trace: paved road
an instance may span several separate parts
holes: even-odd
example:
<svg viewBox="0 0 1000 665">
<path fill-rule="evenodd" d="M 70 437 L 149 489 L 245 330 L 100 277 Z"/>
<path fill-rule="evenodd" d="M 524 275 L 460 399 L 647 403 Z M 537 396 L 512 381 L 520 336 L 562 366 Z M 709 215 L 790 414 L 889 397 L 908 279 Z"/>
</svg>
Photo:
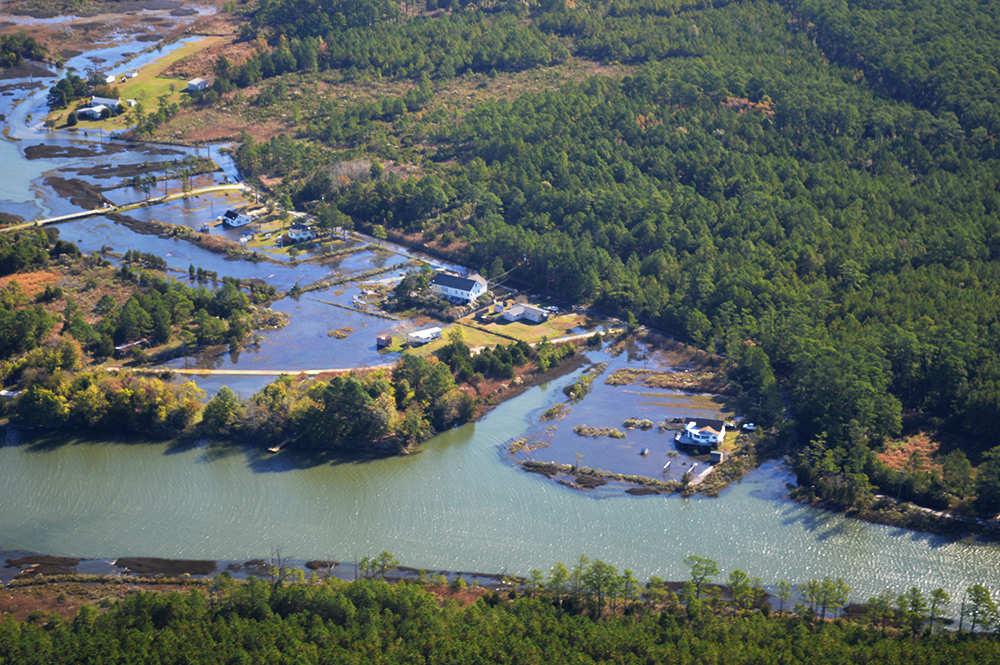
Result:
<svg viewBox="0 0 1000 665">
<path fill-rule="evenodd" d="M 184 192 L 178 192 L 158 197 L 142 202 L 119 207 L 113 206 L 108 206 L 98 209 L 82 211 L 65 215 L 4 227 L 0 231 L 7 232 L 38 226 L 42 226 L 94 216 L 130 210 L 145 206 L 167 202 L 180 199 L 186 196 L 198 195 L 218 191 L 248 190 L 247 186 L 242 183 L 210 186 Z"/>
</svg>

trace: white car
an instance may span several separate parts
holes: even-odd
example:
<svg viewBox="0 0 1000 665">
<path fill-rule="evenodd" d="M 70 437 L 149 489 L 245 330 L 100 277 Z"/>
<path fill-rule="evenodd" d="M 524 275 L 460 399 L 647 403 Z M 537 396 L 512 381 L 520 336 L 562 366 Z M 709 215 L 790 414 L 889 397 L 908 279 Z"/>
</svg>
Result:
<svg viewBox="0 0 1000 665">
<path fill-rule="evenodd" d="M 753 423 L 744 423 L 742 427 L 743 431 L 751 432 L 756 430 L 756 425 Z"/>
</svg>

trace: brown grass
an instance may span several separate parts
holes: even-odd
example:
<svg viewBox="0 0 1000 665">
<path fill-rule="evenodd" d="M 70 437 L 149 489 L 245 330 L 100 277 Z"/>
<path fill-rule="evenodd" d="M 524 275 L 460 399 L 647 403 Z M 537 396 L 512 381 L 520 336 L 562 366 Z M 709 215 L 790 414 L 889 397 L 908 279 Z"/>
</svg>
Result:
<svg viewBox="0 0 1000 665">
<path fill-rule="evenodd" d="M 44 290 L 46 286 L 57 284 L 60 280 L 60 276 L 50 271 L 40 271 L 11 275 L 0 278 L 0 288 L 7 288 L 10 283 L 17 283 L 27 298 L 32 299 Z"/>
</svg>

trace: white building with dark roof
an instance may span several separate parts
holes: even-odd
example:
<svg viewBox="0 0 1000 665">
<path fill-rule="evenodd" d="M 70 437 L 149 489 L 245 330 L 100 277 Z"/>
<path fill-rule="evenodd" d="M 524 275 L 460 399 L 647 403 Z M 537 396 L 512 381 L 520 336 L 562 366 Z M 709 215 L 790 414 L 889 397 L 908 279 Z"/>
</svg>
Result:
<svg viewBox="0 0 1000 665">
<path fill-rule="evenodd" d="M 286 235 L 289 240 L 296 242 L 315 238 L 317 234 L 314 227 L 301 223 L 296 222 L 291 225 Z"/>
<path fill-rule="evenodd" d="M 430 287 L 432 292 L 453 301 L 473 302 L 481 295 L 485 294 L 487 290 L 487 281 L 482 277 L 476 274 L 468 278 L 449 273 L 437 273 L 430 282 Z"/>
</svg>

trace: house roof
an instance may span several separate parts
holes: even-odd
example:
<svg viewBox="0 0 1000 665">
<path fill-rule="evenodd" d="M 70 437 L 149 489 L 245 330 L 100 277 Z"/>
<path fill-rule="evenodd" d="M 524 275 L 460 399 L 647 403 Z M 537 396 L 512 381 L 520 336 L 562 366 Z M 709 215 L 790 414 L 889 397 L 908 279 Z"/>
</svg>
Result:
<svg viewBox="0 0 1000 665">
<path fill-rule="evenodd" d="M 291 224 L 290 228 L 296 230 L 306 230 L 311 228 L 307 224 L 296 222 Z"/>
<path fill-rule="evenodd" d="M 689 418 L 687 421 L 686 429 L 690 430 L 705 431 L 709 431 L 717 435 L 722 433 L 724 426 L 724 421 L 704 418 Z"/>
<path fill-rule="evenodd" d="M 85 114 L 95 115 L 100 116 L 107 107 L 102 105 L 97 106 L 89 107 L 78 110 L 78 115 Z"/>
<path fill-rule="evenodd" d="M 529 312 L 538 315 L 547 315 L 546 311 L 540 308 L 526 304 L 514 304 L 508 311 L 511 316 L 518 316 L 524 313 Z"/>
<path fill-rule="evenodd" d="M 224 217 L 228 219 L 235 219 L 239 217 L 239 213 L 236 212 L 232 210 L 228 210 L 224 213 Z"/>
<path fill-rule="evenodd" d="M 119 99 L 107 98 L 93 96 L 91 100 L 91 104 L 95 106 L 100 105 L 111 107 L 117 107 L 121 103 Z"/>
<path fill-rule="evenodd" d="M 477 275 L 473 278 L 466 278 L 447 273 L 438 273 L 431 279 L 431 284 L 471 292 L 477 283 L 485 287 L 486 283 L 484 279 Z"/>
</svg>

